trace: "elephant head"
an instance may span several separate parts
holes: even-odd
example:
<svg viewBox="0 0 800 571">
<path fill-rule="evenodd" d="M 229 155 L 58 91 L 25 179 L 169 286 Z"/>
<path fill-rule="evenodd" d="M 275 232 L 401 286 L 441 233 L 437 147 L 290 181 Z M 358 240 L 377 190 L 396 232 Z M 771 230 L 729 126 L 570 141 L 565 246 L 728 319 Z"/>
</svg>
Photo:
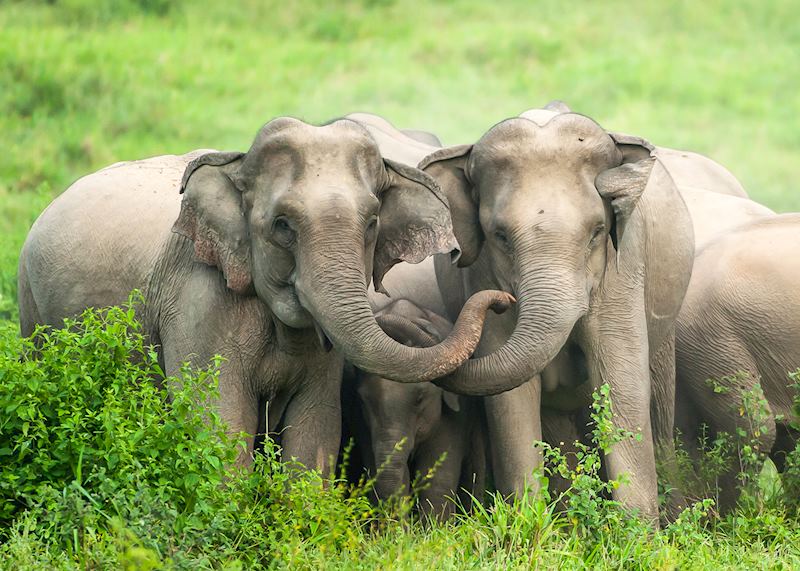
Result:
<svg viewBox="0 0 800 571">
<path fill-rule="evenodd" d="M 239 295 L 257 295 L 283 324 L 293 328 L 316 328 L 323 343 L 330 341 L 358 367 L 401 381 L 423 381 L 453 369 L 471 354 L 487 307 L 504 308 L 509 300 L 497 292 L 476 301 L 462 316 L 465 320 L 444 343 L 427 349 L 411 349 L 386 336 L 374 320 L 368 301 L 366 288 L 372 276 L 377 290 L 386 271 L 399 260 L 418 262 L 435 252 L 458 256 L 458 246 L 452 235 L 447 202 L 436 183 L 421 171 L 383 159 L 368 132 L 353 121 L 341 120 L 319 127 L 291 118 L 277 118 L 261 128 L 247 153 L 211 153 L 198 157 L 187 166 L 180 189 L 185 195 L 173 230 L 193 240 L 195 260 L 219 268 L 230 290 Z"/>
<path fill-rule="evenodd" d="M 486 395 L 512 389 L 541 372 L 563 347 L 578 320 L 586 314 L 607 272 L 614 270 L 628 239 L 643 240 L 639 229 L 629 238 L 626 231 L 654 168 L 653 146 L 640 138 L 610 134 L 591 119 L 575 113 L 554 113 L 543 125 L 523 117 L 505 120 L 488 131 L 476 144 L 442 149 L 423 160 L 419 166 L 438 180 L 449 200 L 455 234 L 462 248 L 459 265 L 471 265 L 480 255 L 499 287 L 519 298 L 517 325 L 507 342 L 492 354 L 470 361 L 442 382 L 442 386 L 463 394 Z"/>
<path fill-rule="evenodd" d="M 371 444 L 372 462 L 376 470 L 375 492 L 379 498 L 386 498 L 398 492 L 408 493 L 411 480 L 409 462 L 418 443 L 430 436 L 440 423 L 444 406 L 457 412 L 460 407 L 459 397 L 430 383 L 409 385 L 394 382 L 375 374 L 357 372 L 356 391 Z M 397 300 L 376 313 L 377 321 L 387 334 L 400 343 L 415 347 L 431 347 L 446 337 L 452 326 L 449 321 L 406 300 Z M 403 440 L 402 447 L 396 447 Z"/>
</svg>

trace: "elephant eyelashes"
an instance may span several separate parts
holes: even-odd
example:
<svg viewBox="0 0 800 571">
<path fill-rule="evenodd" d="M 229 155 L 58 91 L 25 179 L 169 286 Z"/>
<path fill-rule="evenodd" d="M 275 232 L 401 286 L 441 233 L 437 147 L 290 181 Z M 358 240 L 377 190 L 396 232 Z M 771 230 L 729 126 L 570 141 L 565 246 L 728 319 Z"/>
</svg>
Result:
<svg viewBox="0 0 800 571">
<path fill-rule="evenodd" d="M 291 227 L 287 219 L 281 215 L 275 218 L 272 227 L 272 240 L 279 246 L 287 249 L 294 245 L 296 238 L 296 233 Z"/>
</svg>

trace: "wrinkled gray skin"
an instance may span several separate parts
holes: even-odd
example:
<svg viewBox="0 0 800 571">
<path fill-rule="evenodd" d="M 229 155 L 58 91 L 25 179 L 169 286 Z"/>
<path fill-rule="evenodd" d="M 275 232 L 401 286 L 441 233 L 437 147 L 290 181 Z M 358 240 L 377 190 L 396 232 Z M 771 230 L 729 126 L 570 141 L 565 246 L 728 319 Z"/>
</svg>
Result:
<svg viewBox="0 0 800 571">
<path fill-rule="evenodd" d="M 485 466 L 486 454 L 481 427 L 482 413 L 479 398 L 454 395 L 430 383 L 400 384 L 377 375 L 355 370 L 352 386 L 343 390 L 355 403 L 345 403 L 345 410 L 353 409 L 349 416 L 357 448 L 361 451 L 363 468 L 375 478 L 375 490 L 377 497 L 385 499 L 399 493 L 408 495 L 414 478 L 424 477 L 435 467 L 432 477 L 419 493 L 419 509 L 422 514 L 443 519 L 452 515 L 455 506 L 451 499 L 461 494 L 465 505 L 469 505 L 470 496 L 481 497 L 485 484 Z M 446 337 L 452 326 L 448 320 L 405 299 L 397 299 L 375 314 L 387 334 L 403 344 L 422 347 L 431 345 Z M 404 440 L 400 450 L 395 447 Z M 436 466 L 443 454 L 445 459 Z M 463 487 L 469 494 L 460 492 Z"/>
<path fill-rule="evenodd" d="M 734 435 L 741 429 L 746 434 L 744 441 L 758 440 L 761 450 L 767 452 L 781 471 L 784 466 L 785 454 L 793 449 L 800 434 L 790 428 L 790 423 L 800 420 L 792 414 L 792 402 L 796 393 L 786 373 L 800 367 L 800 261 L 797 254 L 800 243 L 800 214 L 786 214 L 762 218 L 745 224 L 710 242 L 698 253 L 689 287 L 677 324 L 677 423 L 684 436 L 686 448 L 697 454 L 697 440 L 701 424 L 708 424 L 712 437 L 719 431 Z M 752 390 L 759 382 L 768 404 L 764 419 L 756 422 L 739 413 L 744 392 Z M 720 477 L 720 510 L 727 511 L 734 507 L 739 495 L 737 484 L 738 462 L 734 461 L 734 469 Z M 736 382 L 719 381 L 740 372 L 748 375 Z M 716 379 L 723 390 L 717 393 L 706 379 Z M 755 427 L 767 427 L 757 438 L 753 431 Z"/>
<path fill-rule="evenodd" d="M 773 211 L 768 208 L 749 199 L 725 194 L 712 190 L 704 190 L 695 186 L 679 188 L 692 218 L 695 238 L 695 250 L 699 251 L 704 245 L 717 236 L 751 220 L 774 215 Z"/>
<path fill-rule="evenodd" d="M 587 407 L 592 401 L 592 388 L 588 380 L 576 385 L 588 377 L 580 359 L 575 359 L 563 349 L 541 374 L 544 387 L 559 387 L 551 391 L 545 390 L 542 396 L 543 440 L 553 446 L 559 446 L 569 459 L 569 452 L 575 452 L 573 442 L 582 437 L 584 442 L 588 443 L 585 437 L 589 429 Z M 774 216 L 774 212 L 764 206 L 750 200 L 715 191 L 704 190 L 695 186 L 679 188 L 692 218 L 696 252 L 701 251 L 708 242 L 747 222 Z M 686 504 L 681 491 L 673 486 L 679 481 L 675 474 L 669 472 L 677 467 L 668 465 L 670 458 L 662 458 L 664 473 L 659 475 L 672 485 L 668 506 L 668 518 L 674 517 Z M 697 412 L 685 406 L 686 390 L 682 396 L 678 393 L 676 405 L 677 422 L 683 433 L 695 435 L 697 426 L 690 424 L 687 428 L 687 420 L 698 422 Z M 571 483 L 554 476 L 550 481 L 551 493 L 557 498 Z M 696 438 L 684 444 L 690 450 L 696 447 Z M 565 386 L 573 386 L 570 391 L 559 388 Z M 694 280 L 695 264 L 689 288 Z M 722 185 L 715 185 L 719 191 Z"/>
<path fill-rule="evenodd" d="M 366 291 L 371 275 L 377 284 L 395 260 L 419 261 L 431 253 L 455 250 L 447 206 L 434 181 L 419 171 L 383 159 L 371 135 L 353 121 L 340 120 L 319 128 L 286 117 L 264 125 L 247 153 L 196 153 L 117 164 L 81 179 L 58 197 L 36 221 L 22 250 L 19 272 L 21 333 L 28 335 L 38 323 L 54 325 L 90 306 L 105 306 L 123 302 L 132 288 L 143 289 L 146 303 L 141 316 L 150 341 L 156 344 L 165 374 L 176 374 L 184 359 L 204 367 L 216 353 L 226 358 L 221 366 L 219 412 L 232 432 L 282 431 L 283 451 L 309 467 L 325 469 L 340 445 L 340 393 L 342 354 L 363 369 L 400 381 L 421 381 L 447 373 L 468 357 L 478 340 L 486 307 L 504 307 L 509 296 L 495 293 L 473 300 L 443 344 L 423 349 L 406 347 L 385 334 L 374 320 Z M 239 462 L 250 463 L 253 436 Z M 268 426 L 263 410 L 269 402 Z"/>
<path fill-rule="evenodd" d="M 630 482 L 615 491 L 615 499 L 653 519 L 658 517 L 654 445 L 671 447 L 674 388 L 674 324 L 691 271 L 693 248 L 691 221 L 680 194 L 660 161 L 651 155 L 652 147 L 640 138 L 610 135 L 592 120 L 574 113 L 561 113 L 541 125 L 523 117 L 506 120 L 493 127 L 475 145 L 443 149 L 426 158 L 419 166 L 436 178 L 448 196 L 456 235 L 463 250 L 457 270 L 446 260 L 437 260 L 436 269 L 442 291 L 454 293 L 446 299 L 453 313 L 470 293 L 494 287 L 516 294 L 519 310 L 501 319 L 489 319 L 476 357 L 440 383 L 446 388 L 463 394 L 488 395 L 486 405 L 496 487 L 507 494 L 521 491 L 541 458 L 530 442 L 542 438 L 540 403 L 542 385 L 538 376 L 563 348 L 583 363 L 593 387 L 609 383 L 618 426 L 642 433 L 642 440 L 618 443 L 606 457 L 610 477 L 628 473 Z"/>
</svg>

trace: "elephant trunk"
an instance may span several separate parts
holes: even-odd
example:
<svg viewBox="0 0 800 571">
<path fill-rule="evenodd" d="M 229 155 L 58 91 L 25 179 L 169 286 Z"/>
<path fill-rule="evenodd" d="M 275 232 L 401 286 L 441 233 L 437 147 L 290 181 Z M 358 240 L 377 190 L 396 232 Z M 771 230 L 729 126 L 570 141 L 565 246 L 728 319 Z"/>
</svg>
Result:
<svg viewBox="0 0 800 571">
<path fill-rule="evenodd" d="M 385 499 L 398 494 L 406 495 L 410 493 L 411 478 L 408 463 L 413 444 L 407 439 L 403 441 L 402 436 L 383 434 L 374 438 L 373 442 L 375 442 L 374 459 L 376 471 L 374 488 L 378 499 Z"/>
<path fill-rule="evenodd" d="M 568 267 L 560 268 L 555 263 L 548 265 L 527 261 L 523 258 L 519 260 L 522 269 L 518 289 L 519 309 L 516 326 L 512 334 L 501 348 L 487 356 L 469 361 L 451 375 L 439 380 L 436 384 L 447 390 L 464 395 L 483 396 L 498 394 L 515 388 L 541 372 L 565 344 L 577 320 L 585 313 L 588 302 L 586 294 L 576 278 L 576 272 Z"/>
<path fill-rule="evenodd" d="M 509 294 L 497 291 L 481 291 L 467 301 L 449 336 L 440 343 L 431 347 L 421 348 L 405 346 L 386 334 L 377 323 L 369 302 L 365 277 L 365 253 L 361 243 L 351 244 L 352 238 L 335 239 L 328 230 L 323 239 L 314 240 L 312 246 L 299 249 L 295 286 L 302 304 L 312 315 L 334 345 L 359 369 L 401 382 L 419 382 L 428 381 L 447 375 L 469 358 L 479 341 L 486 312 L 490 309 L 502 313 L 514 300 Z"/>
</svg>

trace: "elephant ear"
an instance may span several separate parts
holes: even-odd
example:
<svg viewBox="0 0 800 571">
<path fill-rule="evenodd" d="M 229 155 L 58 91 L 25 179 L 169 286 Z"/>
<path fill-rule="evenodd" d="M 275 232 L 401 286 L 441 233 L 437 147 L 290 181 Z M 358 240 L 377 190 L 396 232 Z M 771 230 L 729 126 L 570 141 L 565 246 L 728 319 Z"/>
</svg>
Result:
<svg viewBox="0 0 800 571">
<path fill-rule="evenodd" d="M 392 266 L 399 262 L 419 263 L 432 254 L 449 253 L 455 258 L 460 254 L 459 246 L 454 236 L 447 199 L 434 179 L 420 170 L 385 158 L 384 163 L 387 178 L 379 194 L 381 202 L 379 217 L 380 222 L 373 264 L 373 279 L 375 290 L 386 293 L 382 285 L 382 279 Z"/>
<path fill-rule="evenodd" d="M 239 294 L 249 294 L 252 286 L 252 276 L 250 266 L 250 247 L 241 194 L 222 167 L 238 160 L 244 155 L 239 152 L 216 152 L 203 155 L 188 163 L 182 179 L 180 192 L 184 195 L 179 216 L 173 226 L 173 231 L 185 236 L 194 242 L 194 254 L 197 261 L 219 268 L 223 273 L 229 288 Z"/>
<path fill-rule="evenodd" d="M 604 199 L 609 200 L 613 210 L 615 219 L 610 234 L 613 245 L 618 255 L 625 228 L 641 197 L 646 188 L 653 168 L 655 164 L 654 147 L 644 139 L 637 137 L 612 133 L 610 134 L 622 156 L 622 165 L 601 172 L 595 179 L 595 185 L 599 193 Z"/>
<path fill-rule="evenodd" d="M 456 394 L 443 389 L 442 390 L 442 399 L 445 405 L 454 412 L 460 412 L 461 408 L 460 399 L 459 395 Z"/>
<path fill-rule="evenodd" d="M 442 149 L 429 155 L 420 162 L 419 167 L 434 178 L 439 184 L 447 198 L 449 204 L 454 234 L 461 248 L 461 255 L 456 260 L 459 267 L 466 267 L 472 264 L 478 256 L 484 239 L 479 220 L 478 204 L 466 174 L 466 166 L 472 150 L 472 145 L 460 145 Z"/>
</svg>

